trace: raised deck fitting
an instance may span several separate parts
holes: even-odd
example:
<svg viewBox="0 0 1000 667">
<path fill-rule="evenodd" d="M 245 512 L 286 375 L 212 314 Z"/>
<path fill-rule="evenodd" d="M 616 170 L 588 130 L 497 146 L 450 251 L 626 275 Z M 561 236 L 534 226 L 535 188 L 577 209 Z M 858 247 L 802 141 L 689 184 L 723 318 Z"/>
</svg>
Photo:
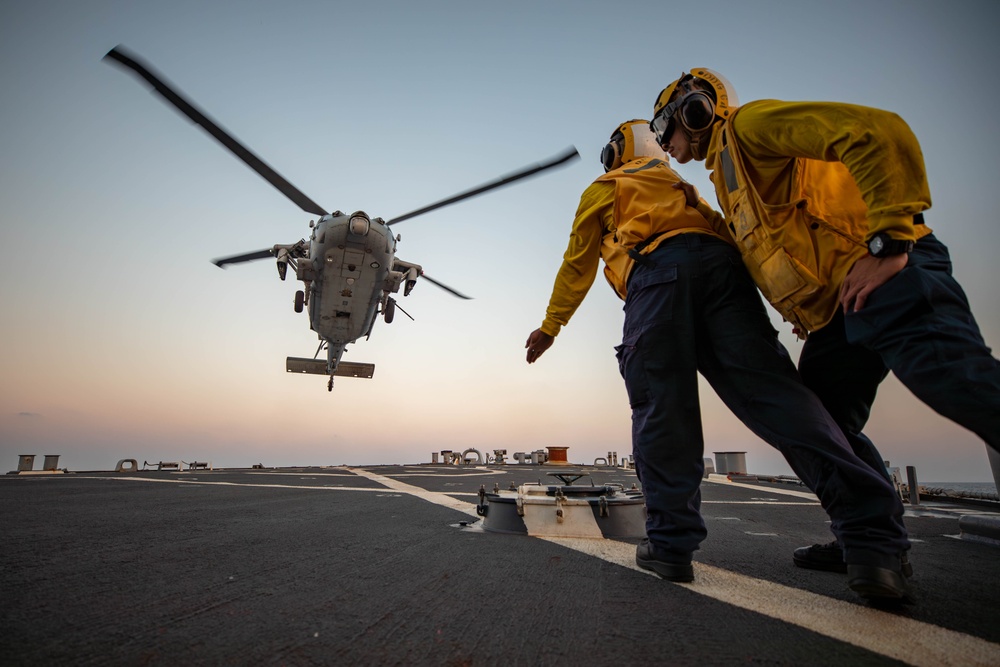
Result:
<svg viewBox="0 0 1000 667">
<path fill-rule="evenodd" d="M 570 465 L 567 456 L 568 446 L 547 446 L 546 449 L 548 450 L 547 457 L 548 459 L 547 464 L 552 465 Z"/>
<path fill-rule="evenodd" d="M 497 485 L 491 494 L 481 487 L 477 513 L 483 517 L 483 529 L 491 532 L 548 537 L 631 538 L 645 537 L 645 507 L 643 494 L 637 490 L 626 490 L 619 484 L 591 485 L 573 485 L 579 479 L 588 475 L 566 471 L 548 474 L 562 481 L 561 485 L 523 484 L 514 491 L 501 491 Z"/>
</svg>

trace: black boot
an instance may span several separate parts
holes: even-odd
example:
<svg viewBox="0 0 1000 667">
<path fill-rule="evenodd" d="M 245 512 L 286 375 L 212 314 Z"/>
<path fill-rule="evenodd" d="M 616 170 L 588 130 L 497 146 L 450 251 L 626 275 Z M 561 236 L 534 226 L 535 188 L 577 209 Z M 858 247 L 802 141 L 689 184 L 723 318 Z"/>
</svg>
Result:
<svg viewBox="0 0 1000 667">
<path fill-rule="evenodd" d="M 817 544 L 796 549 L 793 553 L 793 561 L 796 566 L 803 568 L 842 573 L 847 573 L 847 565 L 844 559 L 843 549 L 836 540 L 826 544 Z"/>
<path fill-rule="evenodd" d="M 636 548 L 636 562 L 639 567 L 656 573 L 665 579 L 675 582 L 691 582 L 694 578 L 690 555 L 658 553 L 654 546 L 650 542 L 648 538 L 644 538 Z"/>
<path fill-rule="evenodd" d="M 848 573 L 847 565 L 844 560 L 843 549 L 837 541 L 824 544 L 815 544 L 808 547 L 797 548 L 793 553 L 793 561 L 797 567 L 841 573 Z M 901 556 L 901 572 L 904 577 L 912 577 L 914 571 L 908 560 L 907 552 L 903 552 Z"/>
<path fill-rule="evenodd" d="M 848 576 L 848 586 L 860 596 L 874 604 L 878 605 L 915 604 L 916 600 L 902 572 L 894 569 L 864 564 L 851 564 L 847 566 Z"/>
</svg>

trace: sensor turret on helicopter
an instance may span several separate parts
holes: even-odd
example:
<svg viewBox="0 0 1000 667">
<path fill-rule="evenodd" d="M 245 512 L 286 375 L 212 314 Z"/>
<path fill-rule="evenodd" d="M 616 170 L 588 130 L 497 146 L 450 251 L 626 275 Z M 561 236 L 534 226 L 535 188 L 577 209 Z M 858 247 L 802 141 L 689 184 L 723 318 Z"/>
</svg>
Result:
<svg viewBox="0 0 1000 667">
<path fill-rule="evenodd" d="M 128 68 L 150 84 L 172 106 L 196 123 L 304 211 L 319 217 L 310 223 L 310 238 L 257 251 L 213 260 L 219 266 L 268 258 L 276 259 L 279 278 L 285 281 L 289 266 L 304 287 L 295 294 L 295 312 L 308 311 L 311 329 L 317 333 L 320 343 L 313 358 L 287 357 L 287 372 L 327 375 L 329 391 L 335 376 L 372 378 L 375 364 L 342 361 L 346 346 L 370 335 L 378 314 L 389 324 L 398 307 L 394 296 L 402 288 L 404 297 L 409 295 L 418 279 L 424 279 L 460 298 L 468 297 L 426 275 L 420 265 L 398 259 L 395 255 L 398 238 L 388 229 L 393 224 L 510 184 L 568 162 L 579 155 L 574 147 L 545 162 L 537 164 L 387 221 L 359 210 L 349 215 L 340 211 L 328 212 L 305 195 L 168 84 L 135 56 L 118 46 L 108 52 L 104 58 Z M 326 360 L 318 357 L 325 348 Z"/>
</svg>

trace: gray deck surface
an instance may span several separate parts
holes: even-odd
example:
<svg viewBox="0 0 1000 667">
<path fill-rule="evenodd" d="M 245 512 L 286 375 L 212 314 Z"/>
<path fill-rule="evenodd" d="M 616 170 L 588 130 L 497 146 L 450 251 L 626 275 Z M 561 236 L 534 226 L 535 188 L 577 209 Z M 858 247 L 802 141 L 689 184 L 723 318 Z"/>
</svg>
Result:
<svg viewBox="0 0 1000 667">
<path fill-rule="evenodd" d="M 872 608 L 847 589 L 844 575 L 797 569 L 790 560 L 793 548 L 830 539 L 826 517 L 816 500 L 783 493 L 808 491 L 802 487 L 743 486 L 709 481 L 703 484 L 703 509 L 710 535 L 697 554 L 694 584 L 672 584 L 634 567 L 634 540 L 549 539 L 484 532 L 475 521 L 476 491 L 528 481 L 552 482 L 550 466 L 412 466 L 392 466 L 0 476 L 0 665 L 580 665 L 609 664 L 732 665 L 1000 665 L 1000 548 L 959 539 L 958 514 L 984 511 L 926 507 L 907 519 L 918 604 L 891 611 Z M 636 482 L 630 470 L 580 467 L 598 484 Z"/>
</svg>

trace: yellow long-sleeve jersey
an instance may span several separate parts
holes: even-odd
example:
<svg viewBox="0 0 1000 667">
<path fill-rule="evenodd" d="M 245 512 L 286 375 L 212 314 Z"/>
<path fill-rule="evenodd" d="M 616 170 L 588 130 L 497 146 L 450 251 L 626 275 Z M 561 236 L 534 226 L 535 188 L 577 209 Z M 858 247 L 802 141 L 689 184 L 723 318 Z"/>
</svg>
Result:
<svg viewBox="0 0 1000 667">
<path fill-rule="evenodd" d="M 717 123 L 705 158 L 730 231 L 761 291 L 782 315 L 802 331 L 815 331 L 825 325 L 836 311 L 840 288 L 850 267 L 867 252 L 866 243 L 875 233 L 884 232 L 896 239 L 915 240 L 931 232 L 926 226 L 914 225 L 914 215 L 930 207 L 930 196 L 919 144 L 906 123 L 890 112 L 850 104 L 761 100 L 741 106 L 729 120 Z"/>
<path fill-rule="evenodd" d="M 722 217 L 713 214 L 709 220 L 699 209 L 712 213 L 703 203 L 698 209 L 686 206 L 685 193 L 672 187 L 680 178 L 665 161 L 653 158 L 639 158 L 599 177 L 582 194 L 562 264 L 557 274 L 541 331 L 555 337 L 577 310 L 594 282 L 600 260 L 605 261 L 604 276 L 620 298 L 625 299 L 627 279 L 635 261 L 628 252 L 650 238 L 656 237 L 641 249 L 641 254 L 651 253 L 664 239 L 683 233 L 705 233 L 731 242 L 726 230 L 721 227 Z"/>
</svg>

